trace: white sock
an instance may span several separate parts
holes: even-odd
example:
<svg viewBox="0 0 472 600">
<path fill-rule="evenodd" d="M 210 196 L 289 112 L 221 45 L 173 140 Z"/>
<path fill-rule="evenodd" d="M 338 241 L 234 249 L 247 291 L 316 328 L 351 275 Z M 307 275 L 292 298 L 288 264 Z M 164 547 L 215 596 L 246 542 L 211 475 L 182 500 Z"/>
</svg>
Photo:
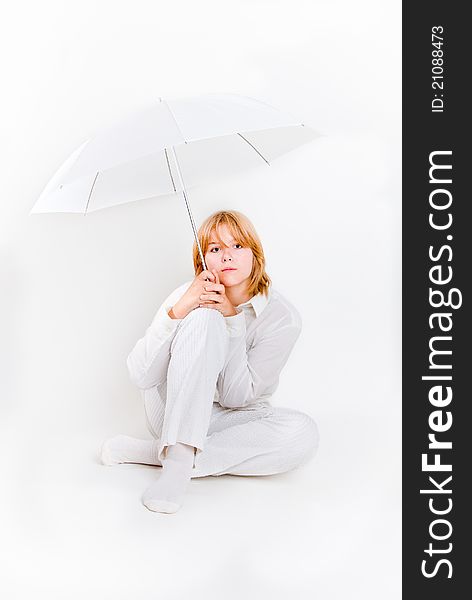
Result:
<svg viewBox="0 0 472 600">
<path fill-rule="evenodd" d="M 174 513 L 179 509 L 182 504 L 186 489 L 191 478 L 194 456 L 194 447 L 183 443 L 177 443 L 167 448 L 167 455 L 162 462 L 163 464 L 159 479 L 148 488 L 143 495 L 142 500 L 143 504 L 152 511 L 168 513 Z"/>
<path fill-rule="evenodd" d="M 100 458 L 103 464 L 108 465 L 114 465 L 124 463 L 135 463 L 162 466 L 161 461 L 157 459 L 158 449 L 158 440 L 147 440 L 135 438 L 125 435 L 120 434 L 105 441 L 102 446 Z"/>
</svg>

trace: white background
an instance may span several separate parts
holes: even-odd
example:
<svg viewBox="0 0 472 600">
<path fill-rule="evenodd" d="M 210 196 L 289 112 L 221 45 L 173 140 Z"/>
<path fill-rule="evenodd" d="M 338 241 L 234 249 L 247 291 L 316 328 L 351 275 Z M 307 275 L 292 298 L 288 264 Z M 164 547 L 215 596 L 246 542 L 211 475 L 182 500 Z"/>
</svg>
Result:
<svg viewBox="0 0 472 600">
<path fill-rule="evenodd" d="M 400 405 L 401 259 L 401 2 L 331 0 L 287 1 L 55 1 L 8 3 L 0 23 L 1 97 L 0 345 L 1 373 L 0 453 L 1 457 L 0 544 L 0 595 L 5 598 L 129 599 L 238 598 L 400 599 L 401 409 Z M 192 190 L 190 200 L 197 226 L 210 212 L 227 207 L 248 214 L 262 238 L 272 283 L 296 305 L 303 317 L 304 329 L 283 373 L 273 403 L 301 409 L 317 420 L 321 436 L 320 451 L 310 464 L 288 473 L 270 477 L 224 477 L 192 480 L 183 508 L 173 516 L 151 513 L 140 502 L 141 494 L 156 477 L 156 468 L 137 465 L 102 466 L 97 457 L 102 440 L 118 433 L 148 437 L 139 392 L 129 380 L 125 359 L 166 295 L 193 274 L 191 258 L 192 232 L 182 198 L 152 199 L 118 206 L 88 215 L 50 214 L 29 216 L 29 211 L 50 177 L 70 152 L 102 125 L 157 96 L 183 96 L 224 91 L 251 96 L 295 115 L 326 136 L 276 160 L 272 166 Z"/>
</svg>

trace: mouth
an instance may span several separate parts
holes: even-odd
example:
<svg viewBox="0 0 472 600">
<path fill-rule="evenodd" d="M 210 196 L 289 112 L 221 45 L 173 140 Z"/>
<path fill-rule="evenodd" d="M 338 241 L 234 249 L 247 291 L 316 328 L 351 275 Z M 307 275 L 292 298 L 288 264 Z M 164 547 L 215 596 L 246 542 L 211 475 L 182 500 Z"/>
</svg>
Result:
<svg viewBox="0 0 472 600">
<path fill-rule="evenodd" d="M 227 269 L 223 269 L 222 272 L 229 271 L 238 270 L 235 268 L 225 268 Z"/>
</svg>

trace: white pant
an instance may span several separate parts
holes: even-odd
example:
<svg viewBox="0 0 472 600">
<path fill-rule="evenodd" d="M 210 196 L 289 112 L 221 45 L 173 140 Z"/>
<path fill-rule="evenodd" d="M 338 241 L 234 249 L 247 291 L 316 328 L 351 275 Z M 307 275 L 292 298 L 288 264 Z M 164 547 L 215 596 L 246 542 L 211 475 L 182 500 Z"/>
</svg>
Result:
<svg viewBox="0 0 472 600">
<path fill-rule="evenodd" d="M 240 475 L 267 475 L 285 472 L 305 463 L 315 454 L 318 444 L 318 432 L 316 424 L 310 416 L 298 410 L 282 407 L 274 407 L 266 400 L 241 408 L 225 408 L 214 401 L 217 378 L 225 363 L 228 345 L 228 335 L 224 317 L 215 309 L 199 307 L 188 314 L 181 322 L 172 341 L 166 383 L 144 391 L 144 405 L 149 430 L 159 442 L 158 456 L 160 461 L 165 455 L 167 446 L 180 442 L 197 447 L 192 477 L 229 474 Z"/>
</svg>

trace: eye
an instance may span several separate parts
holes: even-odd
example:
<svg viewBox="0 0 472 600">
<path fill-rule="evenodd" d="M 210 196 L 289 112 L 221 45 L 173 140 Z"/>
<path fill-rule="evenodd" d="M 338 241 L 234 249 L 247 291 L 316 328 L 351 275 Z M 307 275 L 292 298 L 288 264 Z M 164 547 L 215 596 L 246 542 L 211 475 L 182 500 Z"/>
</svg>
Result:
<svg viewBox="0 0 472 600">
<path fill-rule="evenodd" d="M 219 250 L 219 248 L 218 246 L 214 246 L 208 251 L 211 253 L 215 253 L 214 250 Z M 239 248 L 243 248 L 243 246 L 239 243 L 237 243 L 233 245 L 237 247 L 239 246 Z"/>
</svg>

